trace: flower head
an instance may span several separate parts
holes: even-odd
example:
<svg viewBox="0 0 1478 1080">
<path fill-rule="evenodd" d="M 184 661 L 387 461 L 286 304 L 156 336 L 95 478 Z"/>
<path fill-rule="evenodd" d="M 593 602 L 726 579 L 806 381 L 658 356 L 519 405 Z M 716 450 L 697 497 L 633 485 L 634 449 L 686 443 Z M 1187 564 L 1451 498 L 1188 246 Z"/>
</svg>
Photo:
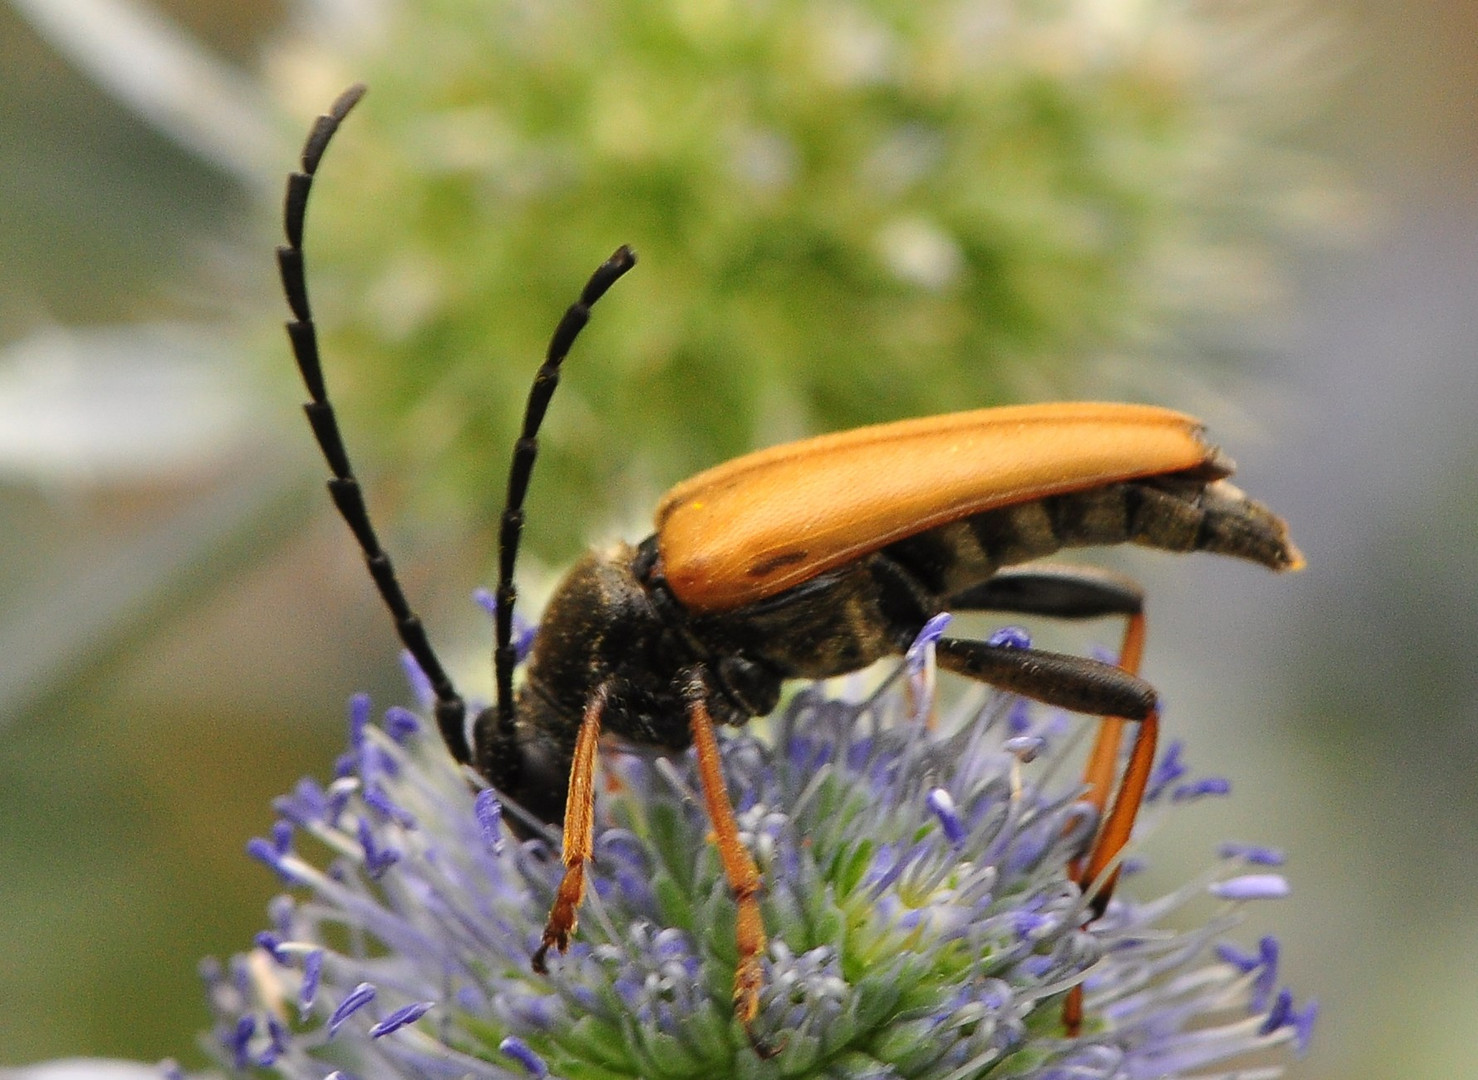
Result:
<svg viewBox="0 0 1478 1080">
<path fill-rule="evenodd" d="M 278 803 L 279 826 L 249 849 L 288 883 L 253 951 L 205 972 L 216 1021 L 212 1042 L 225 1065 L 291 1077 L 568 1076 L 1166 1077 L 1244 1065 L 1247 1055 L 1306 1042 L 1314 1013 L 1277 988 L 1277 945 L 1269 938 L 1251 952 L 1226 941 L 1243 902 L 1286 893 L 1275 851 L 1227 844 L 1214 872 L 1147 902 L 1118 893 L 1103 918 L 1084 927 L 1088 904 L 1066 871 L 1095 824 L 1073 781 L 1059 774 L 1066 720 L 996 694 L 935 728 L 921 715 L 906 663 L 878 689 L 853 701 L 807 686 L 780 711 L 765 739 L 742 733 L 723 742 L 723 762 L 744 840 L 765 876 L 764 916 L 771 938 L 757 1030 L 779 1053 L 759 1058 L 733 1016 L 734 913 L 689 760 L 607 754 L 590 891 L 576 941 L 543 978 L 529 968 L 560 873 L 556 835 L 518 818 L 491 790 L 474 792 L 440 745 L 432 725 L 397 707 L 373 724 L 365 697 L 350 707 L 350 746 L 327 786 L 306 780 Z M 1189 779 L 1179 746 L 1166 750 L 1147 810 L 1152 818 L 1189 799 L 1221 794 L 1225 785 Z M 1074 1037 L 1062 1028 L 1062 997 L 1082 982 L 1088 1020 Z M 1209 918 L 1172 930 L 1166 918 L 1199 900 L 1216 908 Z"/>
</svg>

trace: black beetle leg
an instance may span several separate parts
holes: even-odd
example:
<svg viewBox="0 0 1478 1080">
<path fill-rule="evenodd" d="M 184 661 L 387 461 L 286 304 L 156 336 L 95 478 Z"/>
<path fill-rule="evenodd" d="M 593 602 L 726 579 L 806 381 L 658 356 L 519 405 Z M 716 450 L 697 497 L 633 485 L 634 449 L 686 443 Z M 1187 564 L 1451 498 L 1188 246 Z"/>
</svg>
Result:
<svg viewBox="0 0 1478 1080">
<path fill-rule="evenodd" d="M 1130 675 L 1137 675 L 1141 665 L 1146 634 L 1142 589 L 1136 582 L 1097 568 L 1043 564 L 1007 569 L 950 601 L 955 608 L 1005 611 L 1073 619 L 1120 615 L 1127 619 L 1117 665 Z M 1158 735 L 1158 712 L 1155 708 L 1140 718 L 1136 740 L 1112 812 L 1103 819 L 1122 741 L 1125 718 L 1106 710 L 1084 772 L 1085 798 L 1099 813 L 1102 825 L 1090 851 L 1071 865 L 1069 871 L 1085 894 L 1118 856 L 1131 832 L 1152 769 Z M 1070 1035 L 1081 1029 L 1083 1011 L 1082 988 L 1080 983 L 1071 989 L 1064 1004 L 1063 1024 Z M 1117 880 L 1116 868 L 1092 897 L 1090 909 L 1095 919 L 1106 909 Z"/>
<path fill-rule="evenodd" d="M 1138 722 L 1139 730 L 1131 757 L 1112 807 L 1103 822 L 1084 866 L 1071 868 L 1085 892 L 1116 857 L 1128 838 L 1151 771 L 1158 731 L 1158 703 L 1154 689 L 1136 675 L 1120 667 L 1077 656 L 975 641 L 944 638 L 937 643 L 937 663 L 946 670 L 1073 711 L 1105 716 L 1104 727 L 1119 727 L 1126 721 Z M 1105 910 L 1115 881 L 1111 876 L 1090 902 L 1094 919 Z M 1131 620 L 1130 645 L 1143 624 L 1142 619 Z M 1117 755 L 1117 736 L 1110 741 L 1109 766 Z"/>
<path fill-rule="evenodd" d="M 949 610 L 985 610 L 1073 619 L 1120 616 L 1127 619 L 1117 666 L 1135 676 L 1140 669 L 1146 632 L 1143 588 L 1126 577 L 1094 567 L 1044 563 L 1002 569 L 985 581 L 949 598 Z M 1084 772 L 1085 798 L 1102 818 L 1112 789 L 1125 721 L 1111 710 L 1106 710 Z M 1074 876 L 1081 880 L 1081 859 L 1073 867 Z"/>
<path fill-rule="evenodd" d="M 1156 706 L 1156 693 L 1145 681 L 1117 666 L 1078 656 L 964 639 L 942 638 L 936 646 L 937 663 L 945 670 L 1053 705 L 1086 714 L 1113 715 L 1137 721 L 1149 716 Z"/>
</svg>

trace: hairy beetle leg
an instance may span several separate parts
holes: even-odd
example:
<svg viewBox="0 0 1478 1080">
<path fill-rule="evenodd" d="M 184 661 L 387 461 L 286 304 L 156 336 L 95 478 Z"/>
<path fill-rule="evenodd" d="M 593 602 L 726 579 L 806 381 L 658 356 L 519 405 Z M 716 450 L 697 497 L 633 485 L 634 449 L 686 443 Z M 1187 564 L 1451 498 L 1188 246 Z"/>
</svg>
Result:
<svg viewBox="0 0 1478 1080">
<path fill-rule="evenodd" d="M 565 952 L 578 923 L 578 911 L 585 889 L 584 864 L 593 855 L 594 771 L 603 713 L 605 709 L 608 691 L 606 684 L 602 684 L 588 701 L 577 736 L 569 782 L 563 830 L 562 859 L 565 869 L 539 945 L 531 960 L 532 969 L 539 974 L 547 973 L 546 957 L 551 947 L 561 953 Z"/>
<path fill-rule="evenodd" d="M 1132 580 L 1098 568 L 1049 563 L 1005 568 L 977 586 L 949 598 L 952 610 L 985 610 L 1073 619 L 1124 616 L 1126 623 L 1116 667 L 1137 680 L 1142 661 L 1147 629 L 1142 588 Z M 1084 773 L 1085 801 L 1093 806 L 1101 822 L 1113 787 L 1125 722 L 1143 722 L 1153 714 L 1153 696 L 1126 719 L 1105 709 Z M 1105 821 L 1093 849 L 1071 865 L 1070 873 L 1086 889 L 1122 846 L 1138 808 L 1137 802 L 1122 809 L 1115 831 L 1125 834 L 1110 851 L 1104 841 L 1109 825 Z M 1107 903 L 1111 886 L 1101 891 L 1094 910 L 1100 915 Z M 1051 674 L 1037 671 L 1033 681 L 1040 683 Z"/>
<path fill-rule="evenodd" d="M 700 669 L 694 669 L 688 674 L 687 689 L 689 720 L 704 798 L 725 877 L 736 902 L 736 936 L 737 958 L 733 996 L 735 1014 L 756 1052 L 766 1058 L 775 1053 L 752 1028 L 759 1011 L 759 999 L 764 981 L 761 959 L 768 944 L 758 899 L 762 883 L 754 861 L 739 839 L 737 823 L 722 774 L 721 760 L 711 718 L 706 703 L 709 691 Z"/>
<path fill-rule="evenodd" d="M 1157 708 L 1140 720 L 1136 740 L 1113 806 L 1098 835 L 1086 866 L 1078 876 L 1078 883 L 1085 895 L 1114 861 L 1128 840 L 1152 771 L 1158 738 L 1159 718 Z M 1083 988 L 1080 982 L 1070 990 L 1064 1005 L 1064 1026 L 1068 1035 L 1076 1035 L 1081 1028 L 1083 1009 Z M 1119 873 L 1117 865 L 1102 882 L 1090 902 L 1090 921 L 1101 917 L 1111 898 Z"/>
<path fill-rule="evenodd" d="M 1095 743 L 1084 771 L 1085 800 L 1093 806 L 1101 821 L 1112 788 L 1126 719 L 1115 716 L 1105 716 L 1101 718 Z M 1141 611 L 1129 616 L 1119 654 L 1119 667 L 1131 674 L 1137 675 L 1141 666 L 1146 633 L 1146 618 Z M 1083 880 L 1083 859 L 1072 864 L 1071 871 L 1083 884 L 1091 884 L 1093 874 Z"/>
<path fill-rule="evenodd" d="M 1126 621 L 1117 667 L 1136 680 L 1141 666 L 1146 635 L 1142 588 L 1131 580 L 1098 568 L 1045 563 L 1004 569 L 973 588 L 950 599 L 952 608 L 989 610 L 1072 619 L 1123 616 Z M 1120 853 L 1130 835 L 1152 768 L 1158 735 L 1158 712 L 1151 697 L 1148 707 L 1127 718 L 1109 713 L 1101 717 L 1097 736 L 1084 771 L 1085 800 L 1093 807 L 1101 824 L 1090 850 L 1070 865 L 1069 872 L 1085 895 Z M 1111 813 L 1103 817 L 1113 788 L 1125 724 L 1131 720 L 1139 722 L 1135 744 Z M 1070 990 L 1064 1003 L 1063 1022 L 1068 1035 L 1077 1035 L 1083 1020 L 1083 991 L 1080 983 Z M 1117 877 L 1117 869 L 1100 886 L 1090 902 L 1090 921 L 1102 915 L 1110 900 Z"/>
<path fill-rule="evenodd" d="M 1112 786 L 1126 719 L 1113 716 L 1102 716 L 1096 740 L 1084 772 L 1087 802 L 1093 805 L 1103 823 L 1088 858 L 1074 862 L 1069 869 L 1085 895 L 1106 867 L 1112 863 L 1127 842 L 1140 806 L 1153 764 L 1158 738 L 1158 709 L 1140 721 L 1137 737 L 1110 817 L 1102 818 Z M 1137 674 L 1141 666 L 1147 628 L 1146 619 L 1142 609 L 1128 616 L 1119 656 L 1119 666 L 1131 674 Z M 1064 1003 L 1063 1022 L 1065 1031 L 1072 1037 L 1080 1033 L 1083 1016 L 1083 987 L 1080 982 L 1071 989 Z M 1117 868 L 1092 898 L 1090 909 L 1094 918 L 1100 917 L 1110 901 L 1118 876 Z"/>
</svg>

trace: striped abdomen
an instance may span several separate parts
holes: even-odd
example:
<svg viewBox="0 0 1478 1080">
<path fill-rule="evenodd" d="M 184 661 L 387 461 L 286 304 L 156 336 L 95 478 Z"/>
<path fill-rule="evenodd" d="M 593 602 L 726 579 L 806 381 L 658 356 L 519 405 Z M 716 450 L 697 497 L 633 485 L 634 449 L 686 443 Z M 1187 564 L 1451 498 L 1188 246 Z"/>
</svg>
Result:
<svg viewBox="0 0 1478 1080">
<path fill-rule="evenodd" d="M 1104 546 L 1133 543 L 1175 552 L 1203 551 L 1247 559 L 1277 570 L 1296 569 L 1304 562 L 1280 518 L 1229 483 L 1174 475 L 1120 483 L 1026 502 L 982 513 L 888 545 L 882 552 L 909 570 L 927 590 L 944 599 L 983 581 L 1001 567 L 1039 559 L 1066 547 Z"/>
</svg>

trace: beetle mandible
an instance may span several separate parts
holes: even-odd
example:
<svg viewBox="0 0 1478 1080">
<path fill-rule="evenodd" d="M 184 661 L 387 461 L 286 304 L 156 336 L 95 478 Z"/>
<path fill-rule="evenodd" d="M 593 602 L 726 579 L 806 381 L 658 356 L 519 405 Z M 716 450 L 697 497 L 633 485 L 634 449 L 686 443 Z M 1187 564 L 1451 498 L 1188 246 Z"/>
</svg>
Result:
<svg viewBox="0 0 1478 1080">
<path fill-rule="evenodd" d="M 945 610 L 984 610 L 1075 618 L 1122 615 L 1127 625 L 1118 666 L 1069 655 L 956 638 L 940 639 L 936 659 L 944 669 L 1067 709 L 1104 717 L 1085 774 L 1086 796 L 1102 817 L 1095 838 L 1073 870 L 1094 918 L 1102 914 L 1153 763 L 1158 725 L 1156 692 L 1137 676 L 1145 628 L 1141 590 L 1115 574 L 1033 562 L 1066 547 L 1135 543 L 1171 551 L 1205 551 L 1248 559 L 1280 571 L 1303 565 L 1281 519 L 1225 481 L 1234 468 L 1190 416 L 1151 406 L 1087 403 L 1006 407 L 907 420 L 821 436 L 748 454 L 679 483 L 659 502 L 655 533 L 636 545 L 589 553 L 570 570 L 549 600 L 521 687 L 514 693 L 513 576 L 539 429 L 567 355 L 597 301 L 636 261 L 624 246 L 597 269 L 555 330 L 530 392 L 501 518 L 495 642 L 496 702 L 466 726 L 466 708 L 413 612 L 373 529 L 326 392 L 304 272 L 303 231 L 308 193 L 326 145 L 365 89 L 355 85 L 316 121 L 287 187 L 279 267 L 292 318 L 286 328 L 311 400 L 304 407 L 332 475 L 328 490 L 356 539 L 403 643 L 435 689 L 437 722 L 451 754 L 538 822 L 563 826 L 564 873 L 533 966 L 543 972 L 549 950 L 564 951 L 574 933 L 593 839 L 593 773 L 601 730 L 669 753 L 695 749 L 703 794 L 736 913 L 735 1013 L 754 1043 L 767 943 L 759 905 L 762 878 L 739 836 L 719 761 L 714 725 L 740 725 L 775 708 L 785 680 L 831 678 L 905 651 L 929 618 Z M 1138 725 L 1129 760 L 1109 807 L 1124 723 Z M 1074 990 L 1064 1008 L 1070 1031 L 1081 1022 L 1081 991 Z"/>
</svg>

